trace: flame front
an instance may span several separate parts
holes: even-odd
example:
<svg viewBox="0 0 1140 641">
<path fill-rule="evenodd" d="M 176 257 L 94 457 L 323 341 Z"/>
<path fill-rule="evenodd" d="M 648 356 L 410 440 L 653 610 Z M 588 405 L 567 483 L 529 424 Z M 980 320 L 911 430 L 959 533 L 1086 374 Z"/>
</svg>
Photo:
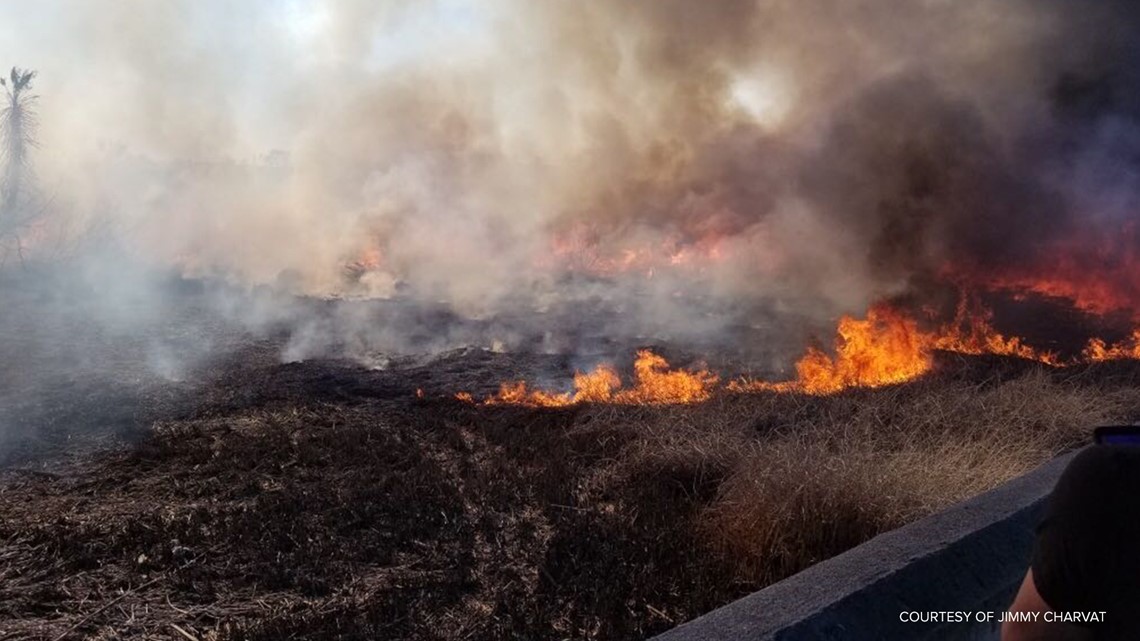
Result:
<svg viewBox="0 0 1140 641">
<path fill-rule="evenodd" d="M 1099 338 L 1090 339 L 1079 358 L 1066 361 L 1051 352 L 1035 349 L 1019 338 L 1002 335 L 993 328 L 989 311 L 965 299 L 959 304 L 953 320 L 933 330 L 923 330 L 915 319 L 899 309 L 883 303 L 872 306 L 863 320 L 845 315 L 838 322 L 833 355 L 818 347 L 809 347 L 795 365 L 796 379 L 784 381 L 736 380 L 723 387 L 718 386 L 719 377 L 704 368 L 694 371 L 672 369 L 664 358 L 648 350 L 638 351 L 634 366 L 633 386 L 625 389 L 618 373 L 611 365 L 601 365 L 591 372 L 574 374 L 574 392 L 559 393 L 532 389 L 523 381 L 502 384 L 498 393 L 485 399 L 484 404 L 509 404 L 542 407 L 560 407 L 583 403 L 641 404 L 678 404 L 705 401 L 718 391 L 738 392 L 794 392 L 819 395 L 835 393 L 853 387 L 877 387 L 913 381 L 931 370 L 936 350 L 963 354 L 1012 356 L 1058 367 L 1118 359 L 1140 359 L 1140 328 L 1118 343 L 1110 344 Z M 459 393 L 456 398 L 473 403 L 471 394 Z"/>
<path fill-rule="evenodd" d="M 539 407 L 562 407 L 586 402 L 620 404 L 677 404 L 698 402 L 708 399 L 716 388 L 719 377 L 702 368 L 694 371 L 672 369 L 664 358 L 648 350 L 639 350 L 634 365 L 633 387 L 625 388 L 616 370 L 609 364 L 601 364 L 591 372 L 574 374 L 574 392 L 559 393 L 529 388 L 525 381 L 503 383 L 496 394 L 485 399 L 484 403 L 490 405 L 506 404 Z M 461 392 L 456 398 L 471 402 L 471 395 Z"/>
<path fill-rule="evenodd" d="M 1129 337 L 1117 344 L 1107 344 L 1104 340 L 1097 338 L 1091 339 L 1082 354 L 1085 359 L 1091 362 L 1125 359 L 1140 359 L 1140 329 L 1135 329 Z"/>
</svg>

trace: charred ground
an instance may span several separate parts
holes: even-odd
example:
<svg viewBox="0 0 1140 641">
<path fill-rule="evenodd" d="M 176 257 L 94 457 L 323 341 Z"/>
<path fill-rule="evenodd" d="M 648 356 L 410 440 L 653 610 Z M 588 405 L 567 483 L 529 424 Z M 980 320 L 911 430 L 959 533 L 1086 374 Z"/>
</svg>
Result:
<svg viewBox="0 0 1140 641">
<path fill-rule="evenodd" d="M 5 317 L 1 423 L 6 431 L 0 480 L 0 636 L 7 638 L 373 639 L 378 638 L 640 638 L 661 631 L 887 530 L 990 487 L 1083 440 L 1092 424 L 1140 416 L 1139 368 L 1128 361 L 1060 370 L 1013 359 L 943 356 L 934 373 L 912 384 L 819 397 L 777 393 L 726 394 L 689 406 L 582 406 L 554 409 L 474 405 L 453 399 L 455 390 L 490 391 L 498 380 L 574 368 L 567 357 L 460 350 L 427 358 L 391 359 L 382 370 L 335 358 L 281 364 L 286 335 L 271 328 L 255 333 L 196 311 L 194 294 L 179 294 L 182 320 L 109 335 L 84 315 L 40 317 L 28 303 Z M 193 344 L 207 337 L 219 349 L 155 375 L 154 345 Z"/>
</svg>

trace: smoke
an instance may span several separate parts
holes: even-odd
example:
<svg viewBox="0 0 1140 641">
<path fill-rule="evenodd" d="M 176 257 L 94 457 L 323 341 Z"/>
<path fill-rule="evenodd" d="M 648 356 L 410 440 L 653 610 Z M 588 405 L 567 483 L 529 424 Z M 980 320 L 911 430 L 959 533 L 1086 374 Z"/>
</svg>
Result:
<svg viewBox="0 0 1140 641">
<path fill-rule="evenodd" d="M 1127 2 L 932 0 L 919 2 L 796 0 L 524 2 L 181 2 L 51 0 L 0 10 L 0 60 L 39 70 L 41 145 L 34 162 L 74 245 L 94 228 L 115 236 L 115 251 L 96 252 L 87 277 L 123 286 L 122 266 L 143 263 L 182 274 L 309 295 L 410 299 L 483 324 L 415 346 L 436 349 L 501 334 L 511 348 L 525 345 L 530 329 L 513 339 L 505 317 L 571 318 L 588 304 L 614 311 L 600 331 L 635 337 L 732 338 L 732 327 L 759 323 L 773 345 L 798 346 L 804 332 L 777 330 L 778 315 L 824 321 L 883 297 L 912 293 L 945 272 L 1001 274 L 1043 269 L 1062 243 L 1117 231 L 1135 216 L 1140 107 L 1137 22 Z M 408 349 L 411 320 L 377 325 L 375 314 L 342 311 L 317 320 L 286 303 L 269 316 L 300 317 L 287 359 L 327 352 L 334 343 L 360 352 Z M 577 349 L 572 340 L 548 338 L 549 349 Z"/>
</svg>

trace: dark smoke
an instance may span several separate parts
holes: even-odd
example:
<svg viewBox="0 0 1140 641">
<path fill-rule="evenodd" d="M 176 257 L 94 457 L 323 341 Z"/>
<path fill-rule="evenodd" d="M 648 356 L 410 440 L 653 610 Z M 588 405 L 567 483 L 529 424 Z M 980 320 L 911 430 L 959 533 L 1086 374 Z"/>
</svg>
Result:
<svg viewBox="0 0 1140 641">
<path fill-rule="evenodd" d="M 252 326 L 293 318 L 288 360 L 343 351 L 365 353 L 435 350 L 467 344 L 562 351 L 584 350 L 585 334 L 730 345 L 750 341 L 778 359 L 799 352 L 805 333 L 881 298 L 918 294 L 953 273 L 988 276 L 1046 269 L 1063 248 L 1077 270 L 1118 266 L 1136 251 L 1137 159 L 1140 152 L 1140 24 L 1129 2 L 959 0 L 919 2 L 794 0 L 531 2 L 346 2 L 327 3 L 121 2 L 111 7 L 57 0 L 0 10 L 0 60 L 39 70 L 42 144 L 34 159 L 55 220 L 28 247 L 42 257 L 64 255 L 95 291 L 146 288 L 137 264 L 245 289 L 269 288 L 280 305 L 225 304 Z M 457 319 L 433 341 L 408 338 L 410 322 L 339 306 L 331 319 L 288 301 L 287 294 L 390 299 L 444 310 Z M 1112 251 L 1073 249 L 1074 238 L 1093 246 L 1107 236 L 1118 242 Z M 107 323 L 130 322 L 115 311 Z"/>
</svg>

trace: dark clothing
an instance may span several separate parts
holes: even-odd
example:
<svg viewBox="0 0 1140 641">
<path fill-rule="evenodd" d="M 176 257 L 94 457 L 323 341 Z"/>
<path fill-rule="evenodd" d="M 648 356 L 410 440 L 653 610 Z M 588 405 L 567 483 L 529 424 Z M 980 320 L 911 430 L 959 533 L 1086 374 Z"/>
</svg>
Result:
<svg viewBox="0 0 1140 641">
<path fill-rule="evenodd" d="M 1049 500 L 1045 517 L 1038 527 L 1032 562 L 1034 581 L 1038 592 L 1054 612 L 1106 612 L 1103 623 L 1083 623 L 1101 639 L 1140 639 L 1140 446 L 1093 445 L 1075 457 L 1057 483 Z"/>
</svg>

